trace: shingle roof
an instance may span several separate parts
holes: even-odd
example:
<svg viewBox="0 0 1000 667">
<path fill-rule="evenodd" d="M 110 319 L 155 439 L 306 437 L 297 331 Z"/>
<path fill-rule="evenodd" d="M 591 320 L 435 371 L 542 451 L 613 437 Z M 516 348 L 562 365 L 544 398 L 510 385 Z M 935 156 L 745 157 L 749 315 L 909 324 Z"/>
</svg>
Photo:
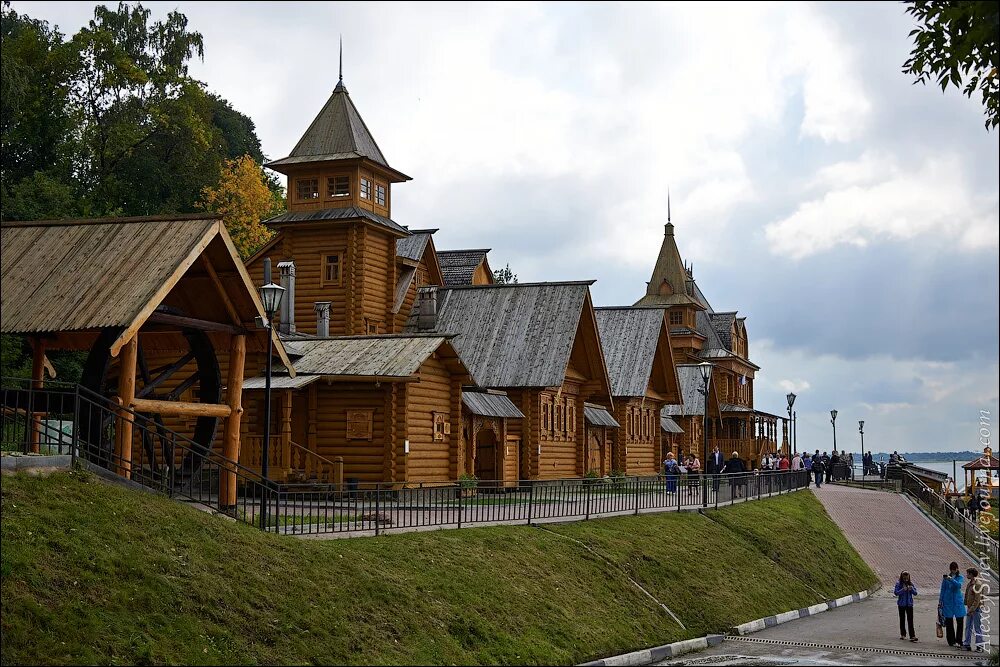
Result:
<svg viewBox="0 0 1000 667">
<path fill-rule="evenodd" d="M 732 350 L 732 327 L 736 319 L 736 311 L 722 312 L 723 313 L 716 312 L 708 313 L 708 317 L 714 329 L 725 349 Z"/>
<path fill-rule="evenodd" d="M 596 308 L 595 313 L 600 333 L 602 347 L 614 396 L 645 396 L 649 384 L 659 336 L 664 324 L 664 310 L 657 308 L 622 308 Z"/>
<path fill-rule="evenodd" d="M 426 248 L 432 236 L 437 230 L 411 230 L 411 235 L 407 237 L 396 239 L 396 253 L 397 257 L 401 257 L 418 263 L 422 258 Z"/>
<path fill-rule="evenodd" d="M 459 250 L 439 251 L 437 254 L 445 286 L 451 286 L 472 285 L 475 269 L 486 259 L 489 249 L 463 249 Z"/>
<path fill-rule="evenodd" d="M 505 395 L 487 392 L 469 391 L 463 390 L 462 395 L 463 404 L 473 414 L 482 416 L 504 418 L 524 418 L 523 414 L 509 398 Z"/>
<path fill-rule="evenodd" d="M 634 305 L 641 306 L 650 306 L 657 305 L 664 306 L 681 304 L 698 303 L 689 293 L 688 276 L 683 264 L 674 236 L 674 226 L 668 222 L 665 226 L 665 232 L 663 242 L 647 288 L 646 294 Z M 671 294 L 660 294 L 661 286 L 665 283 L 669 285 Z"/>
<path fill-rule="evenodd" d="M 661 411 L 661 429 L 666 432 L 671 433 L 684 433 L 683 429 L 670 417 L 664 416 Z"/>
<path fill-rule="evenodd" d="M 595 426 L 599 426 L 620 428 L 620 425 L 612 416 L 605 407 L 598 405 L 589 403 L 585 403 L 584 410 L 585 418 L 588 423 Z"/>
<path fill-rule="evenodd" d="M 434 332 L 458 335 L 452 342 L 478 386 L 495 388 L 560 386 L 563 382 L 579 323 L 592 281 L 558 283 L 529 283 L 442 288 L 437 291 L 438 316 Z M 415 331 L 416 315 L 412 314 L 406 330 Z"/>
<path fill-rule="evenodd" d="M 706 311 L 698 311 L 696 314 L 696 327 L 698 332 L 706 338 L 703 348 L 704 351 L 717 349 L 728 350 L 721 339 L 709 315 Z"/>
<path fill-rule="evenodd" d="M 698 364 L 678 364 L 676 368 L 680 386 L 682 405 L 666 405 L 661 412 L 661 416 L 699 416 L 705 414 L 705 396 L 699 392 L 703 385 Z"/>
<path fill-rule="evenodd" d="M 426 359 L 449 340 L 444 336 L 406 335 L 384 335 L 367 337 L 343 337 L 295 341 L 294 346 L 302 356 L 294 361 L 295 371 L 301 375 L 334 375 L 402 378 L 412 376 Z"/>
<path fill-rule="evenodd" d="M 268 162 L 268 167 L 323 161 L 358 158 L 366 158 L 378 164 L 391 169 L 384 156 L 357 110 L 344 85 L 341 81 L 335 88 L 328 100 L 287 157 Z"/>
<path fill-rule="evenodd" d="M 347 207 L 331 208 L 308 211 L 287 212 L 265 220 L 264 223 L 271 225 L 292 222 L 355 219 L 361 218 L 372 222 L 406 236 L 412 234 L 407 229 L 390 219 L 359 207 Z"/>
</svg>

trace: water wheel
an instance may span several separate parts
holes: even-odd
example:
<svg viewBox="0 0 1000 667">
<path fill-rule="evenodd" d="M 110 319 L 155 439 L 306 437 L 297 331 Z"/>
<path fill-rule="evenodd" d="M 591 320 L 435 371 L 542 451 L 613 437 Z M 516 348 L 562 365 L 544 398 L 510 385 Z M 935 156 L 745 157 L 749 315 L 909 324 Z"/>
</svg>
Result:
<svg viewBox="0 0 1000 667">
<path fill-rule="evenodd" d="M 152 367 L 143 348 L 141 332 L 137 352 L 136 398 L 177 401 L 190 389 L 197 398 L 197 402 L 220 403 L 222 386 L 220 368 L 211 340 L 205 332 L 197 329 L 181 329 L 186 346 L 167 355 L 158 352 L 154 360 L 157 365 Z M 176 463 L 175 481 L 185 485 L 200 470 L 204 455 L 209 454 L 218 427 L 219 417 L 197 417 L 192 431 L 184 430 L 185 439 L 177 439 L 187 451 L 178 463 L 173 434 L 169 431 L 158 413 L 139 413 L 144 419 L 138 420 L 134 428 L 143 443 L 142 463 L 154 480 L 164 480 L 167 466 Z M 110 328 L 102 331 L 89 352 L 83 369 L 81 386 L 106 398 L 116 396 L 118 388 L 118 360 L 110 355 L 111 345 L 122 332 L 122 328 Z M 114 415 L 109 411 L 82 410 L 78 432 L 87 444 L 88 458 L 106 462 L 111 461 L 114 449 L 113 427 Z M 162 307 L 157 311 L 179 314 L 176 310 Z M 185 374 L 177 381 L 180 372 Z"/>
</svg>

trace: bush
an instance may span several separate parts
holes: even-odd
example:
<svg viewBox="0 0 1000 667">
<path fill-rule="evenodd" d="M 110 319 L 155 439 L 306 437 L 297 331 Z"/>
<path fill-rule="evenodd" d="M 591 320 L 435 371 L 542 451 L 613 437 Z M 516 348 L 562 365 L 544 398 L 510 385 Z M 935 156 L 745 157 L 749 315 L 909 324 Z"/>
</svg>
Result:
<svg viewBox="0 0 1000 667">
<path fill-rule="evenodd" d="M 464 473 L 458 479 L 460 488 L 465 489 L 475 489 L 478 485 L 478 479 L 474 474 Z"/>
</svg>

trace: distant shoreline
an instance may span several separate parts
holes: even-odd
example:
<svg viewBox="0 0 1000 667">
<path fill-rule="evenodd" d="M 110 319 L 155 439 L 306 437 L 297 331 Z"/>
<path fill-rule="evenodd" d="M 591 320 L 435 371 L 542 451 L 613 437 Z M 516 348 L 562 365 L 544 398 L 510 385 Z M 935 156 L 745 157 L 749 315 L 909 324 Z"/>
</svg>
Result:
<svg viewBox="0 0 1000 667">
<path fill-rule="evenodd" d="M 949 462 L 956 460 L 964 462 L 968 462 L 983 456 L 983 452 L 971 451 L 957 451 L 953 452 L 902 452 L 901 454 L 905 460 L 912 462 Z M 891 453 L 887 452 L 880 452 L 872 454 L 876 460 L 883 456 L 888 459 Z"/>
</svg>

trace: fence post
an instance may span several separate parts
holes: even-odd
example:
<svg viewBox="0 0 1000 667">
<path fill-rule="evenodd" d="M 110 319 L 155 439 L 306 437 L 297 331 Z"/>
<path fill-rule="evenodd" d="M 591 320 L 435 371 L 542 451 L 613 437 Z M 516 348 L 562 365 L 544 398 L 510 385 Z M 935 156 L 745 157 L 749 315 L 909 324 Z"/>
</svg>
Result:
<svg viewBox="0 0 1000 667">
<path fill-rule="evenodd" d="M 635 515 L 639 515 L 639 478 L 635 476 L 635 509 L 634 511 Z"/>
<path fill-rule="evenodd" d="M 589 520 L 590 516 L 591 493 L 590 484 L 587 484 L 584 480 L 585 496 L 585 520 Z"/>
<path fill-rule="evenodd" d="M 528 512 L 527 521 L 527 525 L 531 526 L 532 522 L 533 498 L 533 484 L 529 484 L 528 488 L 529 488 Z"/>
<path fill-rule="evenodd" d="M 71 468 L 75 468 L 77 460 L 77 454 L 79 438 L 80 412 L 80 401 L 79 384 L 75 384 L 74 401 L 74 410 L 73 433 L 71 440 Z"/>
<path fill-rule="evenodd" d="M 463 490 L 460 481 L 458 487 L 459 498 L 458 515 L 458 521 L 457 526 L 459 529 L 462 527 L 463 509 Z"/>
<path fill-rule="evenodd" d="M 379 522 L 380 512 L 380 483 L 376 482 L 375 487 L 375 512 L 373 517 L 375 526 L 375 535 L 378 536 L 380 532 Z"/>
</svg>

